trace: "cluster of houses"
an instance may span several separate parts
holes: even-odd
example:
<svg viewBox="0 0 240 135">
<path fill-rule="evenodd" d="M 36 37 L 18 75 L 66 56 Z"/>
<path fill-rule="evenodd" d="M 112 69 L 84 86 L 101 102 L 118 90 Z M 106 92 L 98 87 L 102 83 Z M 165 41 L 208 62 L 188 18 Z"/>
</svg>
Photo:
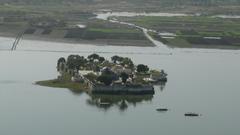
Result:
<svg viewBox="0 0 240 135">
<path fill-rule="evenodd" d="M 61 62 L 63 63 L 60 63 L 59 67 L 65 67 L 61 70 L 59 71 L 60 73 L 67 72 L 71 73 L 72 77 L 71 80 L 74 82 L 80 82 L 84 81 L 84 76 L 88 75 L 89 74 L 93 74 L 96 76 L 100 76 L 105 72 L 111 72 L 115 74 L 116 78 L 116 80 L 114 80 L 113 84 L 119 84 L 123 82 L 121 75 L 123 73 L 127 74 L 128 76 L 126 83 L 130 84 L 134 83 L 133 79 L 137 78 L 137 74 L 138 74 L 135 68 L 131 68 L 118 64 L 114 64 L 110 66 L 105 66 L 101 68 L 101 66 L 99 70 L 88 70 L 92 68 L 79 70 L 75 69 L 73 70 L 67 69 L 67 67 L 66 62 Z M 167 81 L 167 75 L 162 69 L 160 72 L 155 70 L 147 73 L 144 73 L 145 77 L 141 79 L 143 80 L 143 81 L 151 83 L 162 81 Z M 96 82 L 99 83 L 101 82 Z"/>
<path fill-rule="evenodd" d="M 139 72 L 137 71 L 135 66 L 130 66 L 114 62 L 110 62 L 105 60 L 100 64 L 97 62 L 92 61 L 90 62 L 86 62 L 83 67 L 79 67 L 79 69 L 69 69 L 66 61 L 65 61 L 58 63 L 58 70 L 60 73 L 59 79 L 60 78 L 67 72 L 71 75 L 71 81 L 74 82 L 83 82 L 88 83 L 90 88 L 92 92 L 104 94 L 105 93 L 120 93 L 125 92 L 123 93 L 142 94 L 153 94 L 154 92 L 153 84 L 157 82 L 166 82 L 167 80 L 167 75 L 163 70 L 159 71 L 153 70 L 146 72 Z M 104 81 L 101 81 L 100 77 L 102 77 Z M 88 77 L 91 76 L 93 77 Z"/>
<path fill-rule="evenodd" d="M 89 74 L 93 74 L 97 76 L 101 76 L 104 72 L 111 72 L 115 74 L 116 78 L 118 78 L 118 80 L 116 80 L 112 83 L 120 83 L 122 82 L 121 77 L 118 77 L 122 74 L 120 73 L 125 73 L 129 75 L 129 78 L 127 80 L 128 83 L 132 83 L 132 77 L 130 77 L 134 74 L 134 70 L 133 70 L 129 68 L 127 68 L 121 65 L 116 65 L 112 67 L 105 67 L 101 68 L 97 71 L 91 70 L 76 70 L 76 69 L 74 70 L 72 75 L 73 75 L 71 79 L 74 82 L 80 82 L 84 80 L 84 76 L 85 76 Z M 100 83 L 99 81 L 98 83 Z"/>
</svg>

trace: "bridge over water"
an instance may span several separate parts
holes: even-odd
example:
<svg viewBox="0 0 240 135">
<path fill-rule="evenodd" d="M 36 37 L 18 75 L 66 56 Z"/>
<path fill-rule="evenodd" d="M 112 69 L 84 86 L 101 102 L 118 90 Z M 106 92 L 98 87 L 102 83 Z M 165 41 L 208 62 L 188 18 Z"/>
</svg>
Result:
<svg viewBox="0 0 240 135">
<path fill-rule="evenodd" d="M 25 32 L 25 30 L 24 30 L 20 32 L 15 39 L 15 40 L 11 48 L 11 52 L 12 51 L 16 50 L 19 43 L 23 36 Z"/>
</svg>

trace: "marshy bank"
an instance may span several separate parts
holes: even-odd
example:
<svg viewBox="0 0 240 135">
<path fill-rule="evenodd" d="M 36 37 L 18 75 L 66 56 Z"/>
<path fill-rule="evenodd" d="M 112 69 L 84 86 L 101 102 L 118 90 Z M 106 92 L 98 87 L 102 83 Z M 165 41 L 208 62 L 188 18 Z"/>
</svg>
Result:
<svg viewBox="0 0 240 135">
<path fill-rule="evenodd" d="M 236 17 L 229 18 L 225 17 L 211 16 L 182 15 L 176 16 L 148 16 L 144 15 L 140 16 L 134 16 L 128 17 L 120 16 L 110 17 L 114 19 L 143 27 L 149 30 L 148 33 L 155 39 L 161 42 L 170 47 L 177 48 L 175 47 L 182 48 L 208 48 L 231 49 L 240 49 L 240 25 L 239 27 L 240 18 Z"/>
<path fill-rule="evenodd" d="M 239 18 L 237 17 L 217 16 L 219 15 L 209 16 L 189 14 L 165 13 L 151 13 L 117 12 L 98 12 L 100 13 L 86 15 L 82 13 L 76 20 L 68 20 L 44 17 L 34 18 L 30 18 L 27 20 L 16 21 L 8 20 L 3 19 L 0 23 L 0 36 L 8 36 L 15 37 L 19 32 L 24 30 L 24 39 L 39 40 L 79 44 L 93 44 L 103 46 L 107 45 L 114 46 L 137 46 L 142 47 L 165 46 L 183 48 L 208 48 L 231 49 L 239 49 L 240 38 L 239 35 Z M 85 19 L 82 18 L 83 15 Z"/>
<path fill-rule="evenodd" d="M 40 17 L 24 19 L 19 19 L 17 18 L 13 20 L 9 20 L 4 17 L 0 22 L 0 36 L 7 37 L 16 37 L 20 32 L 24 31 L 24 39 L 49 41 L 58 42 L 73 43 L 77 44 L 81 43 L 88 44 L 94 44 L 104 46 L 104 45 L 119 46 L 135 46 L 148 47 L 154 46 L 145 36 L 142 32 L 143 31 L 124 25 L 112 23 L 104 20 L 93 19 L 94 15 L 90 15 L 84 19 L 81 18 L 82 14 L 75 20 L 71 20 L 53 17 Z"/>
</svg>

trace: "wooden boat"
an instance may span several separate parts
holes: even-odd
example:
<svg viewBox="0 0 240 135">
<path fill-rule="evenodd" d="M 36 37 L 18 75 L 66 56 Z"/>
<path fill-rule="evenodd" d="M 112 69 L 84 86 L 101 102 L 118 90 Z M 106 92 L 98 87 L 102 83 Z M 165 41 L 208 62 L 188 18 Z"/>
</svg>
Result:
<svg viewBox="0 0 240 135">
<path fill-rule="evenodd" d="M 155 109 L 160 112 L 165 112 L 169 110 L 166 108 L 157 108 L 159 109 Z"/>
<path fill-rule="evenodd" d="M 199 114 L 195 113 L 185 113 L 185 116 L 194 117 L 196 117 L 201 116 Z"/>
</svg>

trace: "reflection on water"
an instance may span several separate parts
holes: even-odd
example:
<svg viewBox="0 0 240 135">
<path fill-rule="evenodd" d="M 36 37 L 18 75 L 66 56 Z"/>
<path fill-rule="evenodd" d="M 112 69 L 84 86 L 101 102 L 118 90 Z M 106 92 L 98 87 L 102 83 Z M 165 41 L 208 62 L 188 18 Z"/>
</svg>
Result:
<svg viewBox="0 0 240 135">
<path fill-rule="evenodd" d="M 119 109 L 120 111 L 124 111 L 129 107 L 127 106 L 132 105 L 135 107 L 139 104 L 145 101 L 147 101 L 151 102 L 153 98 L 153 95 L 114 95 L 94 94 L 86 93 L 90 96 L 89 97 L 86 102 L 87 102 L 87 105 L 96 107 L 105 111 L 109 110 L 111 107 L 115 107 Z M 167 82 L 159 82 L 154 84 L 155 93 L 164 90 L 166 83 Z M 81 95 L 85 92 L 83 91 L 68 89 L 75 95 Z"/>
<path fill-rule="evenodd" d="M 152 101 L 153 95 L 90 95 L 90 97 L 91 98 L 87 99 L 87 104 L 91 106 L 98 107 L 96 108 L 102 109 L 106 111 L 110 109 L 111 107 L 115 107 L 119 109 L 120 111 L 124 111 L 129 107 L 127 106 L 133 105 L 134 107 L 141 103 L 145 101 Z"/>
<path fill-rule="evenodd" d="M 1 79 L 0 84 L 11 84 L 20 83 L 18 81 L 8 80 L 2 80 Z"/>
<path fill-rule="evenodd" d="M 166 85 L 166 82 L 157 82 L 159 83 L 155 84 L 155 92 L 157 89 L 161 89 L 159 90 L 163 91 Z"/>
<path fill-rule="evenodd" d="M 87 105 L 99 108 L 100 109 L 106 111 L 110 109 L 112 107 L 118 108 L 120 111 L 124 111 L 127 110 L 128 106 L 132 105 L 132 106 L 136 107 L 138 103 L 139 104 L 146 101 L 148 102 L 151 102 L 154 96 L 152 95 L 115 95 L 93 94 L 89 94 L 88 92 L 89 97 L 86 102 L 87 102 Z M 154 85 L 155 93 L 164 90 L 166 83 L 167 82 L 159 82 L 155 84 Z M 75 95 L 81 95 L 85 92 L 84 91 L 74 90 L 68 89 Z"/>
<path fill-rule="evenodd" d="M 68 89 L 75 95 L 82 95 L 84 92 L 85 91 L 79 90 Z"/>
<path fill-rule="evenodd" d="M 148 101 L 146 102 L 151 102 L 153 98 L 153 95 L 102 95 L 96 94 L 98 95 L 89 94 L 90 98 L 86 100 L 88 105 L 96 107 L 104 110 L 105 111 L 109 110 L 111 107 L 115 107 L 117 108 L 121 111 L 126 111 L 129 105 L 133 105 L 135 107 L 138 105 L 136 104 L 140 104 L 143 102 Z M 166 83 L 167 82 L 160 82 L 154 86 L 155 90 L 155 92 L 158 92 L 158 90 L 163 91 L 165 87 Z"/>
</svg>

